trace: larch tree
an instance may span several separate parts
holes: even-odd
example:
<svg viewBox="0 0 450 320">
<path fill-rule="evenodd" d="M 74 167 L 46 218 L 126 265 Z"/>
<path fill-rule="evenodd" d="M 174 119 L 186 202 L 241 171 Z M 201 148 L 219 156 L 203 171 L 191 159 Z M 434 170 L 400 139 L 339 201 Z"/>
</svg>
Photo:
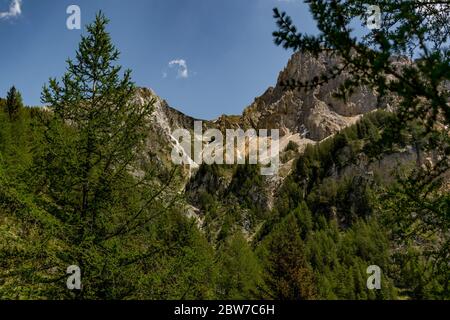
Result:
<svg viewBox="0 0 450 320">
<path fill-rule="evenodd" d="M 6 107 L 10 120 L 12 120 L 16 119 L 18 115 L 20 110 L 23 106 L 22 97 L 20 93 L 15 87 L 16 86 L 12 86 L 8 92 L 7 94 L 6 103 Z"/>
<path fill-rule="evenodd" d="M 432 290 L 431 297 L 450 297 L 450 236 L 448 232 L 450 225 L 450 199 L 448 182 L 450 163 L 450 105 L 449 101 L 450 67 L 449 35 L 450 7 L 449 1 L 359 0 L 306 0 L 319 32 L 315 36 L 300 32 L 287 14 L 274 8 L 274 15 L 279 29 L 273 33 L 275 43 L 285 48 L 309 53 L 316 57 L 323 55 L 338 57 L 340 63 L 307 82 L 292 80 L 285 83 L 286 90 L 306 90 L 314 88 L 335 78 L 345 71 L 351 76 L 340 87 L 336 96 L 345 100 L 359 86 L 367 86 L 377 91 L 380 101 L 393 106 L 396 119 L 383 133 L 380 142 L 386 144 L 390 141 L 393 146 L 400 135 L 410 136 L 411 145 L 419 149 L 416 154 L 426 155 L 428 159 L 411 168 L 400 173 L 396 184 L 381 191 L 380 211 L 386 213 L 387 223 L 391 228 L 393 239 L 403 247 L 412 248 L 421 243 L 419 253 L 427 267 L 429 280 L 439 278 L 439 285 Z M 379 25 L 373 24 L 374 8 L 380 8 Z M 363 32 L 355 33 L 354 28 L 359 18 Z"/>
<path fill-rule="evenodd" d="M 73 297 L 82 298 L 123 298 L 132 294 L 140 280 L 136 266 L 152 259 L 161 249 L 147 230 L 150 224 L 174 202 L 170 200 L 162 201 L 170 181 L 161 182 L 141 166 L 149 131 L 150 121 L 154 100 L 147 104 L 136 100 L 136 88 L 131 79 L 131 72 L 127 69 L 122 75 L 121 68 L 117 63 L 119 54 L 106 30 L 108 19 L 100 12 L 92 24 L 87 26 L 87 34 L 82 37 L 74 60 L 67 60 L 67 71 L 60 82 L 53 78 L 43 89 L 42 100 L 50 110 L 42 119 L 44 130 L 43 146 L 37 151 L 35 168 L 36 190 L 39 206 L 59 222 L 54 235 L 62 241 L 63 252 L 59 256 L 58 270 L 64 270 L 69 265 L 77 265 L 81 268 L 83 288 Z M 62 281 L 59 276 L 47 274 L 48 281 Z"/>
</svg>

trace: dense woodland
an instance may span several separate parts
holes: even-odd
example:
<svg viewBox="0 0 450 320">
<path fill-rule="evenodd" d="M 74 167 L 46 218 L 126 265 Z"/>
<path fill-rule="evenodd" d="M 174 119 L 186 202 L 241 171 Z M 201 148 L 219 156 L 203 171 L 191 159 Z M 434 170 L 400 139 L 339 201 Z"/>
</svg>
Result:
<svg viewBox="0 0 450 320">
<path fill-rule="evenodd" d="M 277 192 L 272 208 L 268 210 L 263 198 L 265 183 L 257 166 L 202 166 L 188 183 L 184 194 L 177 193 L 177 167 L 165 175 L 158 175 L 151 160 L 144 158 L 151 106 L 133 103 L 134 86 L 130 71 L 123 71 L 118 64 L 119 54 L 106 30 L 108 20 L 100 13 L 82 38 L 75 60 L 69 60 L 67 71 L 61 80 L 51 79 L 42 94 L 42 101 L 48 108 L 24 107 L 19 91 L 13 87 L 0 102 L 0 298 L 5 299 L 383 299 L 450 299 L 449 236 L 450 193 L 445 187 L 447 167 L 442 156 L 439 168 L 424 161 L 428 153 L 442 151 L 442 155 L 449 156 L 448 133 L 439 128 L 426 126 L 419 116 L 405 119 L 403 113 L 380 110 L 366 115 L 356 124 L 298 154 L 295 145 L 290 144 L 285 152 L 294 153 L 296 160 L 292 171 Z M 290 38 L 285 14 L 275 13 L 282 31 L 277 42 L 296 49 L 319 49 L 312 39 Z M 66 267 L 75 264 L 81 267 L 83 289 L 71 291 L 66 288 Z M 382 290 L 368 290 L 366 268 L 376 264 L 382 268 Z M 204 213 L 204 223 L 201 227 L 182 210 L 184 203 L 192 203 Z M 387 161 L 400 153 L 414 160 L 398 165 Z M 436 103 L 432 105 L 439 109 L 439 91 L 425 90 Z M 414 103 L 414 91 L 404 89 L 402 98 Z M 324 18 L 318 12 L 329 8 L 317 6 L 317 19 Z M 221 183 L 226 175 L 231 175 L 230 184 Z M 449 75 L 439 73 L 437 83 Z M 399 89 L 390 83 L 383 89 Z M 212 187 L 198 189 L 205 182 Z M 448 71 L 448 51 L 445 62 Z"/>
</svg>

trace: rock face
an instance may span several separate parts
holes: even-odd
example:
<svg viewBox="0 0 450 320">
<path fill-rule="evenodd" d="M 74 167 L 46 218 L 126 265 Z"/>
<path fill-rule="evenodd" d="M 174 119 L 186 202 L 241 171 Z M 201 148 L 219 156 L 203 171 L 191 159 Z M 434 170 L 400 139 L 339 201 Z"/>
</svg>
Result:
<svg viewBox="0 0 450 320">
<path fill-rule="evenodd" d="M 367 88 L 361 87 L 345 102 L 333 97 L 339 86 L 349 76 L 344 73 L 326 84 L 313 90 L 290 90 L 283 87 L 282 83 L 292 79 L 303 82 L 319 77 L 331 66 L 339 64 L 337 59 L 324 56 L 315 59 L 310 54 L 295 53 L 291 58 L 286 68 L 280 73 L 276 86 L 268 89 L 262 96 L 255 99 L 254 103 L 245 109 L 242 118 L 243 124 L 258 128 L 279 128 L 282 135 L 290 133 L 298 133 L 304 137 L 319 141 L 337 132 L 348 125 L 353 123 L 363 114 L 374 110 L 377 106 L 376 94 Z"/>
<path fill-rule="evenodd" d="M 344 73 L 320 87 L 313 90 L 293 90 L 285 88 L 282 84 L 287 81 L 292 79 L 303 82 L 319 77 L 331 67 L 340 64 L 338 59 L 323 55 L 316 59 L 309 54 L 295 53 L 291 58 L 284 70 L 280 73 L 275 87 L 268 88 L 264 94 L 259 97 L 238 116 L 224 115 L 215 120 L 209 121 L 202 120 L 205 128 L 217 128 L 221 130 L 239 128 L 270 129 L 279 129 L 281 138 L 280 145 L 286 145 L 290 140 L 294 140 L 299 145 L 318 142 L 336 133 L 345 127 L 354 123 L 360 116 L 377 108 L 377 100 L 375 92 L 365 87 L 361 87 L 345 102 L 333 97 L 333 95 L 348 76 Z M 184 114 L 172 108 L 150 89 L 138 89 L 137 98 L 140 103 L 149 103 L 152 98 L 156 100 L 155 108 L 152 118 L 152 133 L 153 138 L 149 139 L 149 146 L 161 162 L 170 162 L 171 149 L 178 146 L 171 135 L 172 131 L 178 128 L 185 128 L 192 132 L 195 119 Z"/>
<path fill-rule="evenodd" d="M 255 203 L 264 203 L 264 207 L 271 208 L 276 191 L 285 177 L 289 175 L 292 169 L 294 155 L 284 152 L 290 142 L 294 142 L 298 147 L 297 152 L 302 152 L 308 144 L 314 144 L 336 133 L 355 122 L 364 114 L 377 108 L 378 103 L 375 93 L 364 87 L 359 88 L 346 102 L 333 98 L 333 94 L 348 76 L 344 73 L 324 85 L 313 90 L 289 90 L 281 84 L 292 79 L 304 82 L 320 76 L 332 66 L 339 64 L 337 59 L 324 56 L 316 59 L 308 54 L 295 53 L 291 58 L 284 70 L 280 73 L 276 86 L 269 88 L 239 115 L 224 115 L 212 121 L 202 120 L 204 130 L 208 128 L 217 128 L 223 132 L 227 129 L 279 129 L 280 137 L 278 142 L 280 155 L 284 156 L 279 169 L 278 174 L 264 178 L 264 188 L 255 193 L 262 199 L 252 198 Z M 197 120 L 170 107 L 166 101 L 160 98 L 151 89 L 137 89 L 136 97 L 137 103 L 148 104 L 154 99 L 154 111 L 149 120 L 151 123 L 148 141 L 148 157 L 157 162 L 168 173 L 172 167 L 171 154 L 174 149 L 180 154 L 189 154 L 172 135 L 173 131 L 180 128 L 187 129 L 193 136 L 194 122 Z M 222 168 L 221 175 L 215 175 L 209 166 L 198 166 L 190 157 L 182 169 L 183 173 L 180 177 L 179 191 L 187 193 L 190 204 L 197 204 L 198 197 L 206 191 L 220 198 L 226 194 L 232 179 L 233 169 Z M 201 209 L 193 208 L 192 214 L 202 221 Z"/>
<path fill-rule="evenodd" d="M 155 100 L 154 109 L 151 121 L 156 124 L 158 128 L 169 133 L 177 128 L 185 128 L 189 129 L 193 128 L 195 119 L 182 113 L 182 112 L 170 107 L 166 101 L 157 96 L 153 90 L 145 88 L 138 88 L 136 95 L 139 103 L 143 104 L 150 103 L 153 98 Z"/>
<path fill-rule="evenodd" d="M 149 120 L 150 122 L 150 130 L 147 141 L 147 153 L 146 157 L 159 164 L 161 169 L 165 168 L 166 169 L 172 167 L 171 154 L 173 148 L 178 148 L 178 144 L 172 136 L 172 132 L 179 128 L 184 128 L 190 130 L 194 127 L 194 123 L 195 119 L 184 114 L 175 109 L 170 107 L 167 102 L 156 95 L 153 90 L 145 88 L 138 88 L 135 97 L 136 103 L 143 105 L 148 105 L 154 102 L 153 107 L 154 109 Z M 185 169 L 190 172 L 191 167 Z"/>
</svg>

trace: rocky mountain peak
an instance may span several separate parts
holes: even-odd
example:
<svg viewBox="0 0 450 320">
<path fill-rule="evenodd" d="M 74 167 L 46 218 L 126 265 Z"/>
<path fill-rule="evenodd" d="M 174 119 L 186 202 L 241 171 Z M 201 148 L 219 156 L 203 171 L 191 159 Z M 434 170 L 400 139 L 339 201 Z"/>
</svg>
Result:
<svg viewBox="0 0 450 320">
<path fill-rule="evenodd" d="M 203 128 L 217 128 L 221 130 L 241 128 L 268 129 L 280 129 L 280 151 L 284 149 L 291 140 L 300 145 L 299 152 L 308 144 L 320 141 L 338 132 L 342 129 L 354 123 L 364 114 L 377 108 L 378 103 L 376 93 L 365 87 L 358 88 L 353 95 L 345 101 L 334 98 L 333 94 L 338 90 L 339 86 L 349 75 L 344 72 L 327 83 L 312 90 L 292 90 L 282 84 L 291 79 L 303 82 L 319 77 L 333 66 L 337 66 L 340 62 L 338 58 L 325 55 L 316 58 L 309 54 L 297 52 L 290 59 L 286 67 L 280 73 L 275 87 L 269 87 L 264 94 L 256 98 L 252 104 L 245 109 L 242 115 L 223 115 L 214 120 L 208 121 L 203 120 Z M 149 149 L 153 150 L 161 163 L 170 163 L 170 156 L 172 148 L 179 148 L 179 143 L 175 141 L 171 134 L 176 128 L 183 128 L 193 131 L 195 119 L 170 107 L 166 101 L 160 98 L 151 89 L 139 88 L 135 97 L 139 103 L 149 103 L 153 98 L 155 102 L 152 118 L 152 133 L 149 142 Z"/>
<path fill-rule="evenodd" d="M 304 82 L 320 76 L 332 67 L 340 63 L 339 59 L 330 56 L 322 55 L 316 58 L 309 54 L 297 52 L 292 56 L 284 70 L 280 72 L 276 86 L 268 89 L 263 95 L 259 97 L 248 107 L 244 111 L 242 119 L 245 124 L 258 128 L 279 128 L 282 135 L 290 133 L 298 134 L 316 141 L 322 140 L 354 122 L 363 114 L 374 110 L 377 106 L 377 100 L 376 93 L 365 87 L 361 87 L 345 102 L 333 97 L 339 86 L 348 76 L 344 73 L 325 84 L 313 90 L 291 90 L 282 85 L 289 80 L 294 80 Z"/>
<path fill-rule="evenodd" d="M 320 141 L 337 132 L 343 128 L 355 122 L 360 116 L 377 108 L 377 97 L 375 91 L 363 86 L 357 89 L 354 94 L 345 101 L 336 99 L 333 95 L 348 76 L 345 72 L 314 90 L 291 90 L 282 85 L 287 81 L 294 80 L 304 82 L 320 76 L 332 67 L 340 63 L 338 58 L 326 55 L 322 55 L 315 59 L 311 54 L 298 52 L 293 54 L 285 68 L 280 73 L 275 87 L 269 87 L 264 94 L 256 98 L 253 103 L 244 110 L 243 114 L 239 116 L 223 115 L 216 120 L 204 121 L 206 126 L 227 129 L 231 128 L 280 129 L 281 136 L 294 135 L 316 141 Z M 154 96 L 157 102 L 155 108 L 155 119 L 159 125 L 165 129 L 185 128 L 191 130 L 195 119 L 184 114 L 171 107 L 151 90 L 142 88 L 138 90 L 138 96 L 142 99 L 147 100 Z"/>
</svg>

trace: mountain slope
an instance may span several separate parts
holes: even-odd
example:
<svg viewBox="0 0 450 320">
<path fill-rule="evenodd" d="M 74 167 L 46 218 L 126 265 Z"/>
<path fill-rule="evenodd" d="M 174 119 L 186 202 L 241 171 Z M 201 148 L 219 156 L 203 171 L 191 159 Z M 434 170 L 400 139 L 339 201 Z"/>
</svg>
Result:
<svg viewBox="0 0 450 320">
<path fill-rule="evenodd" d="M 301 153 L 308 144 L 320 141 L 355 123 L 362 115 L 376 109 L 378 103 L 375 93 L 364 87 L 360 88 L 348 101 L 344 102 L 333 97 L 339 86 L 349 75 L 343 74 L 317 89 L 309 91 L 290 90 L 283 85 L 288 80 L 306 81 L 315 77 L 319 77 L 328 67 L 338 65 L 339 60 L 323 56 L 317 59 L 308 54 L 294 53 L 284 70 L 280 72 L 276 85 L 267 89 L 263 95 L 256 98 L 254 102 L 244 110 L 242 115 L 223 115 L 217 119 L 203 121 L 204 128 L 216 128 L 222 130 L 239 128 L 246 129 L 250 128 L 259 129 L 280 129 L 280 153 L 284 150 L 290 141 L 294 141 L 299 147 Z M 152 98 L 156 99 L 155 109 L 152 120 L 155 134 L 159 137 L 157 141 L 149 141 L 149 147 L 157 153 L 160 161 L 167 164 L 170 160 L 170 153 L 172 148 L 180 149 L 179 143 L 170 135 L 175 129 L 182 128 L 193 131 L 195 119 L 172 108 L 162 99 L 157 96 L 152 90 L 142 88 L 138 90 L 138 99 L 143 103 L 148 103 Z M 189 159 L 192 168 L 196 169 L 198 166 Z M 288 167 L 285 171 L 289 171 Z"/>
</svg>

